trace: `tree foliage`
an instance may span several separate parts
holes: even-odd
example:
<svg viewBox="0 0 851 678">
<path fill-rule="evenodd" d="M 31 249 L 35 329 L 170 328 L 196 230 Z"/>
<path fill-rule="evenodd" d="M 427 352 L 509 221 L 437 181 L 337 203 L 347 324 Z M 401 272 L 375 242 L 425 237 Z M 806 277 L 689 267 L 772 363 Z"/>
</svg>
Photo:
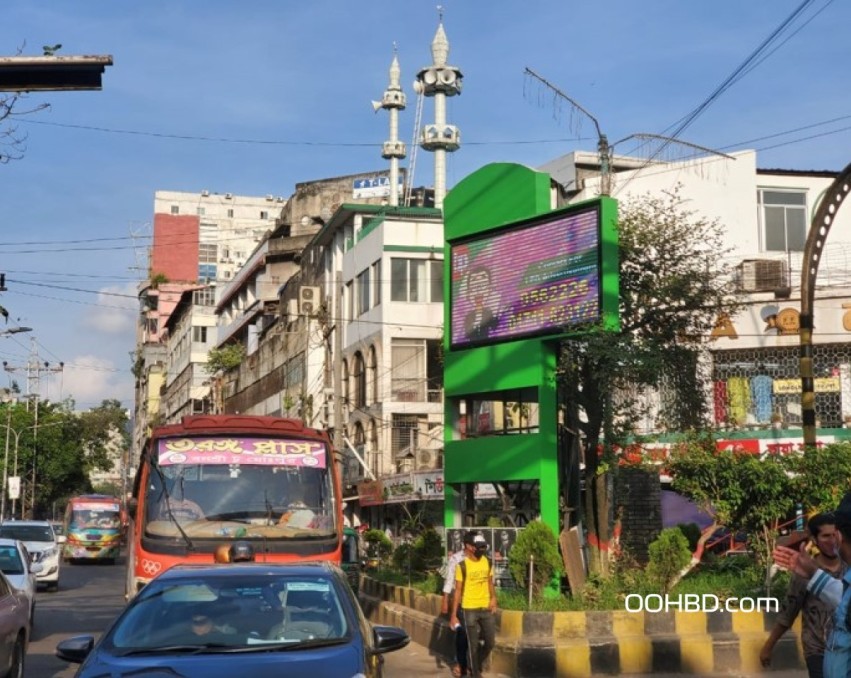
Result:
<svg viewBox="0 0 851 678">
<path fill-rule="evenodd" d="M 841 442 L 823 446 L 809 448 L 802 454 L 788 456 L 789 469 L 791 473 L 792 495 L 810 512 L 834 511 L 843 497 L 851 488 L 851 442 Z"/>
<path fill-rule="evenodd" d="M 673 452 L 668 468 L 673 478 L 673 488 L 691 499 L 705 510 L 714 514 L 717 522 L 734 533 L 744 532 L 759 561 L 768 566 L 776 540 L 775 524 L 792 512 L 797 502 L 795 487 L 798 483 L 788 474 L 791 458 L 773 455 L 762 458 L 758 455 L 731 449 L 717 450 L 713 440 L 708 437 L 689 441 Z"/>
<path fill-rule="evenodd" d="M 4 453 L 2 459 L 7 465 L 8 475 L 18 474 L 22 479 L 22 494 L 18 504 L 36 516 L 52 515 L 56 506 L 61 509 L 69 496 L 92 491 L 90 472 L 110 470 L 127 449 L 130 440 L 126 430 L 128 419 L 127 414 L 118 401 L 110 400 L 86 412 L 78 413 L 73 411 L 73 400 L 62 403 L 38 402 L 38 418 L 32 404 L 18 403 L 5 403 L 0 412 L 0 435 L 5 436 L 4 445 L 8 440 L 8 456 Z M 35 506 L 33 512 L 33 473 L 35 471 Z"/>
<path fill-rule="evenodd" d="M 210 374 L 214 374 L 219 371 L 227 371 L 236 367 L 241 364 L 246 355 L 246 350 L 244 345 L 239 342 L 234 342 L 218 348 L 211 349 L 208 354 L 208 359 L 206 369 Z"/>
<path fill-rule="evenodd" d="M 586 442 L 586 477 L 595 490 L 586 494 L 585 522 L 592 534 L 592 544 L 607 541 L 610 499 L 605 495 L 610 484 L 594 478 L 609 467 L 606 454 L 598 455 L 602 439 L 608 452 L 631 432 L 636 418 L 642 414 L 641 393 L 656 388 L 663 394 L 659 425 L 662 429 L 683 430 L 703 427 L 706 413 L 698 356 L 721 311 L 732 314 L 738 307 L 729 268 L 723 263 L 726 252 L 723 226 L 685 209 L 678 189 L 661 196 L 649 195 L 621 204 L 617 227 L 620 251 L 620 332 L 607 332 L 594 328 L 562 344 L 559 379 L 563 402 L 567 405 L 567 427 L 581 432 Z M 604 549 L 592 554 L 592 569 L 606 571 Z"/>
</svg>

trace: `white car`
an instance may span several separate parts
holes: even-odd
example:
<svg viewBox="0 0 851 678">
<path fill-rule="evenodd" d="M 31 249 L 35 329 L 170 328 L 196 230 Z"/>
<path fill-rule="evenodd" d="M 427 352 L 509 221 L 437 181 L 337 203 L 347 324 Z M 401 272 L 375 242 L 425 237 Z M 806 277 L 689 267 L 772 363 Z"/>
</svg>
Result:
<svg viewBox="0 0 851 678">
<path fill-rule="evenodd" d="M 31 562 L 41 564 L 41 571 L 36 574 L 36 582 L 47 586 L 48 590 L 54 591 L 58 590 L 60 569 L 60 545 L 64 537 L 57 538 L 49 522 L 40 520 L 15 520 L 3 522 L 0 526 L 0 537 L 22 541 L 31 558 Z"/>
<path fill-rule="evenodd" d="M 23 543 L 18 540 L 4 538 L 0 538 L 0 569 L 13 588 L 27 601 L 30 609 L 30 624 L 34 621 L 36 598 L 36 575 L 43 570 L 41 563 L 31 563 L 29 554 Z"/>
</svg>

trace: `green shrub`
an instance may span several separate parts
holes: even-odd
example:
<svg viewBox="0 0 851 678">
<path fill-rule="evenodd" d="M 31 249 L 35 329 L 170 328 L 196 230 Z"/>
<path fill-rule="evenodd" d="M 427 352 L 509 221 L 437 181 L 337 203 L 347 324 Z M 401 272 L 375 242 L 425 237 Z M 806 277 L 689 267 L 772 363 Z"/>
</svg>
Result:
<svg viewBox="0 0 851 678">
<path fill-rule="evenodd" d="M 427 528 L 414 542 L 414 549 L 418 567 L 417 571 L 437 570 L 441 565 L 443 560 L 444 550 L 443 542 L 439 534 L 432 528 Z"/>
<path fill-rule="evenodd" d="M 387 558 L 393 550 L 393 546 L 391 541 L 382 530 L 375 529 L 371 529 L 364 532 L 363 539 L 367 546 L 367 553 L 369 557 L 376 557 L 383 560 Z"/>
<path fill-rule="evenodd" d="M 677 528 L 667 528 L 662 531 L 657 539 L 649 545 L 649 561 L 647 569 L 649 579 L 656 584 L 663 593 L 668 593 L 676 577 L 691 560 L 691 553 L 687 539 L 681 530 Z"/>
<path fill-rule="evenodd" d="M 683 534 L 687 539 L 689 548 L 692 553 L 696 550 L 698 542 L 701 536 L 701 530 L 698 524 L 693 522 L 689 523 L 681 523 L 676 526 Z"/>
<path fill-rule="evenodd" d="M 404 572 L 408 571 L 422 573 L 432 570 L 436 570 L 440 567 L 443 557 L 443 545 L 439 534 L 432 528 L 428 528 L 412 542 L 406 542 L 397 546 L 392 555 L 393 566 L 400 571 Z"/>
<path fill-rule="evenodd" d="M 528 570 L 530 555 L 534 557 L 534 571 L 532 584 L 533 595 L 538 596 L 551 581 L 554 575 L 561 572 L 563 566 L 557 543 L 556 538 L 549 526 L 539 521 L 533 521 L 518 533 L 517 539 L 508 554 L 509 570 L 514 579 L 524 590 L 528 588 Z"/>
</svg>

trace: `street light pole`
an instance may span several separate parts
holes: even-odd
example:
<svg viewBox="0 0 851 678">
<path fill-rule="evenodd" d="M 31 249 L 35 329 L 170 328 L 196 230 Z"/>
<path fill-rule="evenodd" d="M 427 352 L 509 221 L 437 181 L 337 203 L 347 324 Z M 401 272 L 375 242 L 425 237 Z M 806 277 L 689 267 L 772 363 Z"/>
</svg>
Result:
<svg viewBox="0 0 851 678">
<path fill-rule="evenodd" d="M 11 407 L 7 402 L 7 417 L 6 434 L 4 460 L 2 493 L 0 493 L 0 521 L 6 518 L 6 502 L 8 475 L 7 471 L 8 467 L 8 462 L 11 426 Z"/>
</svg>

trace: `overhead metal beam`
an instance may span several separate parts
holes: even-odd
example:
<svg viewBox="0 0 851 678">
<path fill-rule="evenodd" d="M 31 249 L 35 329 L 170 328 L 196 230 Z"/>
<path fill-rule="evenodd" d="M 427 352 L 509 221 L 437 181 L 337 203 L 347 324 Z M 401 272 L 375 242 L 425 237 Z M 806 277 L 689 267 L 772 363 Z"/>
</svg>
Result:
<svg viewBox="0 0 851 678">
<path fill-rule="evenodd" d="M 92 90 L 102 90 L 102 76 L 107 66 L 113 65 L 112 55 L 97 55 L 95 56 L 42 56 L 38 57 L 26 56 L 0 57 L 0 91 L 15 92 Z"/>
</svg>

